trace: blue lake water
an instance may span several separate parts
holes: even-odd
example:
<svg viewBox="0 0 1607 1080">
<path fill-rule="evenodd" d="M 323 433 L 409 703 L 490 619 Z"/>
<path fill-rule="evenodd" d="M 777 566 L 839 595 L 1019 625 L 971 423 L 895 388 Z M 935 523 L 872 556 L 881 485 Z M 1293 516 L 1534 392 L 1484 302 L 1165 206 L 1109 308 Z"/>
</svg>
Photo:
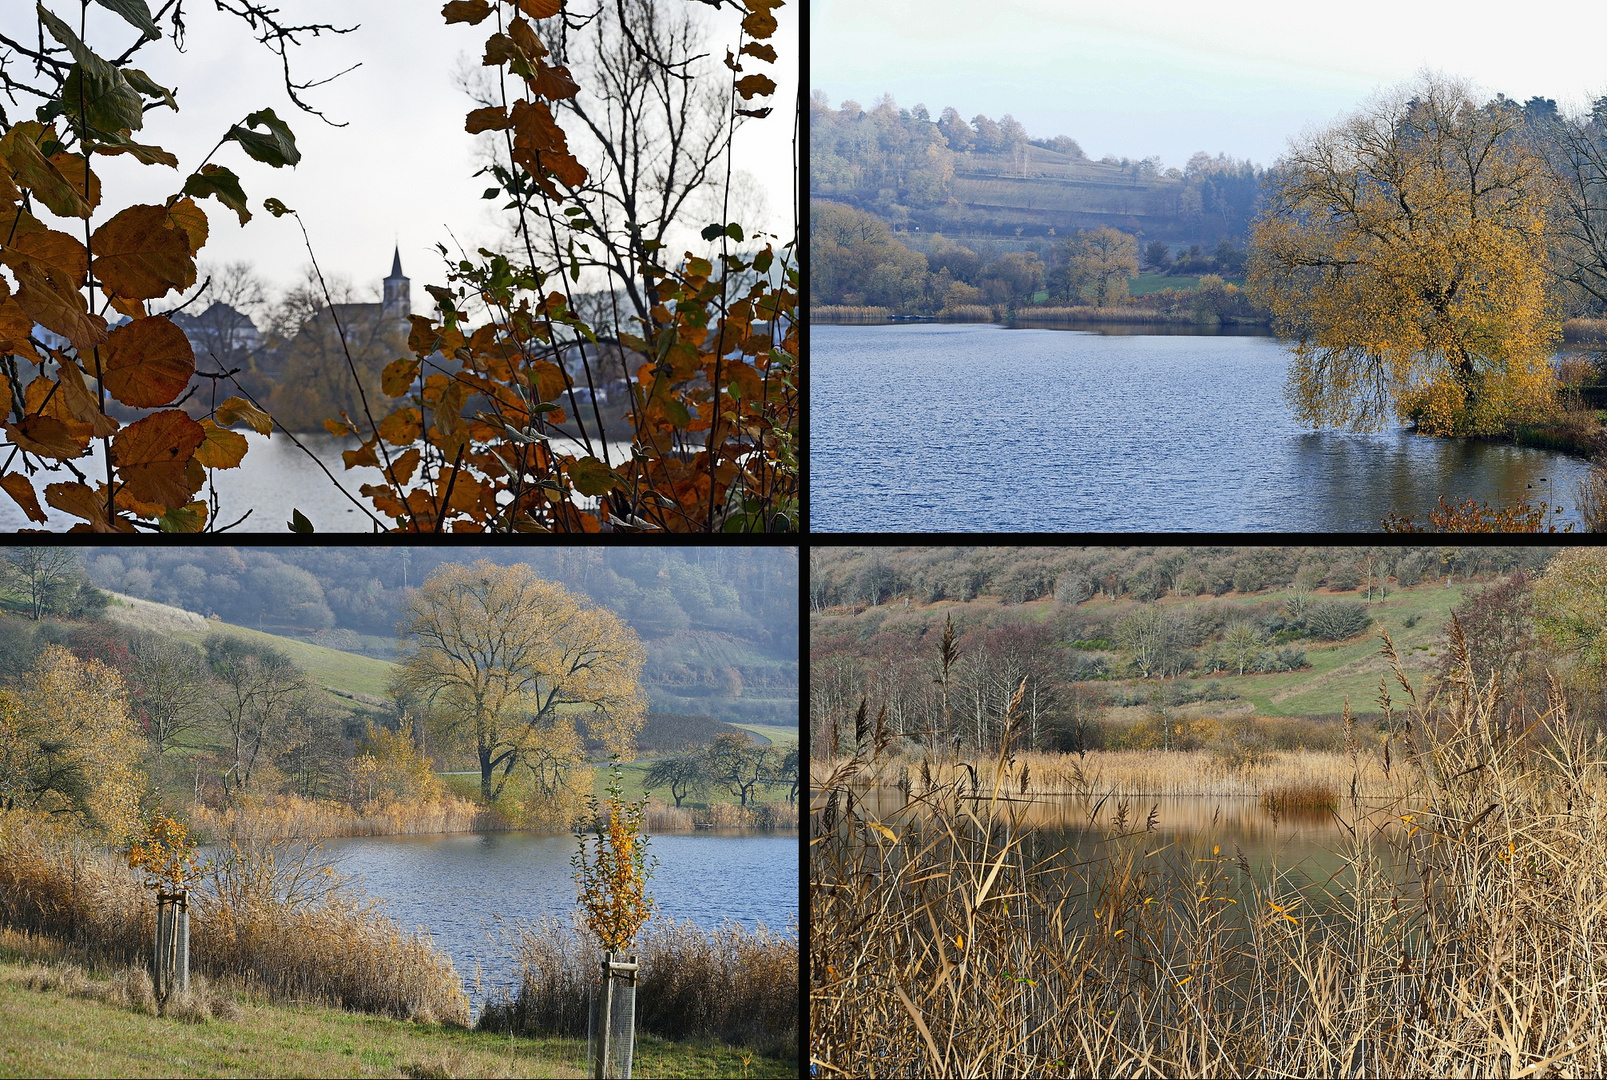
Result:
<svg viewBox="0 0 1607 1080">
<path fill-rule="evenodd" d="M 382 910 L 408 929 L 427 928 L 437 946 L 451 956 L 478 1009 L 487 989 L 509 985 L 515 974 L 513 956 L 495 936 L 495 916 L 531 920 L 546 915 L 568 916 L 577 902 L 571 859 L 578 845 L 569 834 L 490 833 L 329 839 L 323 845 L 339 857 L 339 871 L 357 876 L 365 892 L 384 901 Z M 648 852 L 660 860 L 647 889 L 658 905 L 654 917 L 692 921 L 705 929 L 735 921 L 750 929 L 761 923 L 778 931 L 797 924 L 799 907 L 799 837 L 795 834 L 654 834 Z M 473 993 L 478 964 L 482 990 Z"/>
<path fill-rule="evenodd" d="M 814 326 L 810 345 L 811 527 L 814 531 L 1370 531 L 1389 513 L 1404 513 L 1423 523 L 1441 495 L 1508 506 L 1521 499 L 1565 508 L 1555 523 L 1578 522 L 1574 491 L 1589 463 L 1563 454 L 1493 443 L 1422 438 L 1401 430 L 1375 434 L 1313 432 L 1296 423 L 1282 397 L 1288 358 L 1284 342 L 1264 336 L 1136 335 L 972 325 Z"/>
</svg>

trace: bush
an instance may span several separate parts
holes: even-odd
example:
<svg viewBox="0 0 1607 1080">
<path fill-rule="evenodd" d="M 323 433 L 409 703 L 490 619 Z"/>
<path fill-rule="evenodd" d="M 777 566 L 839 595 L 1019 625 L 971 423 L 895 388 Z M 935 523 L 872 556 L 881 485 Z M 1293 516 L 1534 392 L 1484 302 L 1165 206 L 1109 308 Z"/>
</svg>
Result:
<svg viewBox="0 0 1607 1080">
<path fill-rule="evenodd" d="M 1330 601 L 1314 605 L 1305 618 L 1306 628 L 1317 638 L 1333 641 L 1342 641 L 1358 635 L 1371 624 L 1372 620 L 1361 603 L 1344 601 Z"/>
<path fill-rule="evenodd" d="M 642 931 L 631 951 L 638 955 L 637 1030 L 676 1040 L 711 1038 L 752 1046 L 772 1055 L 791 1057 L 797 1053 L 799 1009 L 798 994 L 799 951 L 796 931 L 749 930 L 732 923 L 707 932 L 690 922 L 653 921 Z M 598 956 L 578 928 L 551 917 L 531 923 L 511 923 L 504 932 L 518 956 L 522 975 L 514 998 L 489 1001 L 479 1021 L 481 1029 L 532 1035 L 586 1036 L 589 994 L 598 981 Z"/>
</svg>

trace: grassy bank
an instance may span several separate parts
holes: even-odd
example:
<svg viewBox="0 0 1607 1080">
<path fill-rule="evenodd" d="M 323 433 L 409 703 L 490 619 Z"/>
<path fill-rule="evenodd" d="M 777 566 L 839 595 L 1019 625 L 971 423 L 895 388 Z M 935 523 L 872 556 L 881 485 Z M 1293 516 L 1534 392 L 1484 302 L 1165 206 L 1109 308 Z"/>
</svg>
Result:
<svg viewBox="0 0 1607 1080">
<path fill-rule="evenodd" d="M 422 1024 L 307 1005 L 273 1005 L 241 999 L 230 1016 L 195 1022 L 155 1015 L 140 1003 L 118 1004 L 117 978 L 100 973 L 77 973 L 63 966 L 0 960 L 0 1029 L 9 1033 L 0 1043 L 0 1077 L 63 1076 L 127 1076 L 584 1077 L 585 1038 L 524 1038 L 435 1024 Z M 797 1074 L 796 1064 L 713 1043 L 672 1042 L 639 1035 L 635 1056 L 635 1074 L 658 1077 L 789 1077 Z"/>
</svg>

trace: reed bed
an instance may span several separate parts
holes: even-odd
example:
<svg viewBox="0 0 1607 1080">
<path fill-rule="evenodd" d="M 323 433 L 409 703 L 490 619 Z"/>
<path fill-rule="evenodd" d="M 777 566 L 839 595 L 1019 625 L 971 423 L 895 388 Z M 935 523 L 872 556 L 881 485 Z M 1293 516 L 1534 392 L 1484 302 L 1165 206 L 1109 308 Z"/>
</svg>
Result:
<svg viewBox="0 0 1607 1080">
<path fill-rule="evenodd" d="M 353 1010 L 430 1021 L 468 1023 L 469 1006 L 451 962 L 423 935 L 408 934 L 338 878 L 315 844 L 261 839 L 236 843 L 191 890 L 191 970 L 222 979 L 234 979 L 270 1001 L 311 1001 Z M 70 833 L 15 812 L 0 815 L 0 922 L 12 931 L 59 941 L 64 951 L 98 965 L 147 968 L 154 930 L 154 900 L 124 863 Z"/>
<path fill-rule="evenodd" d="M 760 803 L 746 808 L 730 803 L 715 803 L 702 807 L 676 807 L 658 799 L 650 799 L 647 809 L 646 825 L 649 832 L 691 831 L 699 827 L 723 829 L 795 830 L 799 829 L 798 810 L 796 804 L 776 803 Z"/>
<path fill-rule="evenodd" d="M 1354 777 L 1362 799 L 1397 797 L 1405 792 L 1399 774 L 1387 775 L 1378 757 L 1314 750 L 1269 751 L 1250 761 L 1237 760 L 1219 751 L 1118 750 L 1089 752 L 1085 755 L 1022 751 L 1015 753 L 1007 771 L 1009 787 L 1018 794 L 1052 797 L 1129 798 L 1199 796 L 1237 796 L 1257 798 L 1270 789 L 1328 784 L 1345 791 Z M 984 777 L 990 764 L 969 755 L 959 756 L 892 753 L 861 773 L 861 782 L 882 786 L 907 787 L 913 795 L 957 785 L 964 794 L 972 793 L 971 776 Z M 818 788 L 846 759 L 812 759 L 810 768 L 812 784 Z"/>
<path fill-rule="evenodd" d="M 221 809 L 198 803 L 188 809 L 194 835 L 208 843 L 240 837 L 268 839 L 426 834 L 509 830 L 514 827 L 506 818 L 467 799 L 449 794 L 438 800 L 423 801 L 401 800 L 386 797 L 353 806 L 328 800 L 307 799 L 293 794 L 282 794 L 255 801 L 240 802 Z"/>
<path fill-rule="evenodd" d="M 1340 794 L 1337 788 L 1329 784 L 1308 782 L 1270 787 L 1263 790 L 1259 796 L 1259 806 L 1274 813 L 1324 813 L 1337 810 L 1340 804 Z"/>
<path fill-rule="evenodd" d="M 810 322 L 829 323 L 842 323 L 881 322 L 889 320 L 894 313 L 890 308 L 866 306 L 827 305 L 809 308 Z"/>
<path fill-rule="evenodd" d="M 798 938 L 796 924 L 780 932 L 761 926 L 752 932 L 735 923 L 704 931 L 692 922 L 652 921 L 644 928 L 634 947 L 640 967 L 637 995 L 637 1029 L 668 1039 L 710 1038 L 754 1048 L 772 1056 L 792 1058 L 798 1054 Z M 504 922 L 504 936 L 518 960 L 521 975 L 515 995 L 488 1002 L 478 1024 L 484 1029 L 533 1036 L 549 1035 L 586 1037 L 589 996 L 599 980 L 597 948 L 575 920 L 548 919 Z"/>
<path fill-rule="evenodd" d="M 957 305 L 941 309 L 937 314 L 937 320 L 944 322 L 971 322 L 988 323 L 1002 320 L 999 313 L 989 306 L 981 305 Z"/>
<path fill-rule="evenodd" d="M 1016 312 L 1016 321 L 1026 323 L 1080 323 L 1089 322 L 1135 324 L 1191 324 L 1197 321 L 1191 313 L 1170 313 L 1154 309 L 1124 306 L 1114 307 L 1100 307 L 1089 305 L 1078 305 L 1066 307 L 1024 308 Z"/>
<path fill-rule="evenodd" d="M 1477 686 L 1453 621 L 1453 655 L 1462 667 L 1431 702 L 1415 698 L 1387 636 L 1383 648 L 1406 694 L 1400 707 L 1385 703 L 1389 742 L 1365 750 L 1388 775 L 1409 777 L 1408 793 L 1380 809 L 1347 794 L 1349 820 L 1337 874 L 1315 885 L 1218 849 L 1161 852 L 1150 834 L 1157 822 L 1130 818 L 1124 806 L 1106 825 L 1098 856 L 1063 859 L 1035 849 L 1010 783 L 1010 722 L 998 758 L 986 765 L 977 802 L 942 786 L 881 819 L 866 814 L 866 786 L 897 737 L 877 727 L 852 759 L 836 764 L 811 805 L 810 1061 L 817 1076 L 1467 1076 L 1602 1075 L 1607 1069 L 1607 994 L 1607 789 L 1601 743 L 1555 690 L 1549 705 L 1513 728 L 1500 723 L 1499 685 Z"/>
</svg>

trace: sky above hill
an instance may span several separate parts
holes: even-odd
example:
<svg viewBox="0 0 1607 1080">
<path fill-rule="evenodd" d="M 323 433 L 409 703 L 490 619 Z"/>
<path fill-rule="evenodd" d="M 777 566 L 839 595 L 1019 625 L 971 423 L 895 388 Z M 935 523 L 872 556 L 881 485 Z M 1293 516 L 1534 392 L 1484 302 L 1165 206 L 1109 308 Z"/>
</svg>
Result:
<svg viewBox="0 0 1607 1080">
<path fill-rule="evenodd" d="M 239 172 L 255 216 L 243 229 L 233 214 L 208 199 L 211 233 L 202 261 L 250 261 L 269 282 L 280 287 L 298 282 L 308 258 L 294 218 L 274 219 L 259 208 L 272 195 L 302 213 L 324 273 L 343 275 L 361 289 L 376 291 L 391 267 L 393 244 L 399 244 L 416 311 L 425 311 L 430 301 L 422 285 L 445 282 L 437 242 L 453 247 L 453 236 L 469 250 L 495 240 L 502 226 L 483 199 L 473 137 L 464 132 L 464 114 L 474 106 L 454 80 L 460 65 L 476 71 L 490 26 L 445 26 L 439 0 L 275 0 L 282 21 L 359 27 L 348 35 L 309 37 L 290 56 L 297 82 L 327 78 L 359 62 L 362 66 L 302 96 L 344 127 L 334 128 L 297 110 L 287 99 L 277 58 L 256 42 L 239 19 L 219 14 L 209 2 L 184 6 L 188 38 L 182 55 L 168 38 L 145 47 L 135 62 L 155 80 L 176 90 L 181 112 L 151 111 L 139 139 L 175 152 L 186 171 L 197 167 L 228 128 L 254 110 L 270 107 L 292 127 L 304 158 L 295 169 L 271 170 L 227 146 L 214 160 Z M 782 61 L 765 69 L 778 83 L 773 116 L 739 131 L 735 168 L 752 174 L 763 192 L 770 229 L 791 231 L 793 197 L 792 154 L 797 77 L 799 0 L 777 10 L 780 27 L 773 43 Z M 162 200 L 176 187 L 173 169 L 139 166 L 122 157 L 96 160 L 109 199 L 121 205 Z M 660 0 L 693 12 L 713 29 L 707 47 L 721 76 L 729 77 L 717 60 L 737 37 L 734 13 L 680 0 Z M 108 56 L 133 40 L 127 25 L 94 4 L 88 11 L 87 41 Z M 33 4 L 10 0 L 0 6 L 0 32 L 25 42 L 33 36 Z M 697 217 L 681 242 L 702 249 L 697 233 L 714 218 Z M 77 22 L 78 3 L 56 0 L 48 6 Z M 29 114 L 34 104 L 21 99 L 5 108 L 15 117 Z M 598 0 L 580 0 L 568 6 L 578 14 L 595 10 Z"/>
<path fill-rule="evenodd" d="M 1564 109 L 1607 94 L 1607 3 L 1579 2 L 1506 6 L 1498 16 L 1474 6 L 1417 0 L 1356 0 L 1343 6 L 1276 1 L 1210 5 L 1193 0 L 1148 0 L 1119 4 L 1056 0 L 995 0 L 984 5 L 943 0 L 817 0 L 811 7 L 810 86 L 825 91 L 834 107 L 849 97 L 868 107 L 885 91 L 906 107 L 923 102 L 935 117 L 952 104 L 964 116 L 1013 114 L 1034 138 L 1070 135 L 1093 157 L 1160 155 L 1167 166 L 1182 166 L 1199 149 L 1270 164 L 1303 127 L 1326 123 L 1359 105 L 1370 93 L 1406 81 L 1423 67 L 1470 79 L 1486 91 L 1524 100 L 1535 95 L 1556 99 Z"/>
</svg>

